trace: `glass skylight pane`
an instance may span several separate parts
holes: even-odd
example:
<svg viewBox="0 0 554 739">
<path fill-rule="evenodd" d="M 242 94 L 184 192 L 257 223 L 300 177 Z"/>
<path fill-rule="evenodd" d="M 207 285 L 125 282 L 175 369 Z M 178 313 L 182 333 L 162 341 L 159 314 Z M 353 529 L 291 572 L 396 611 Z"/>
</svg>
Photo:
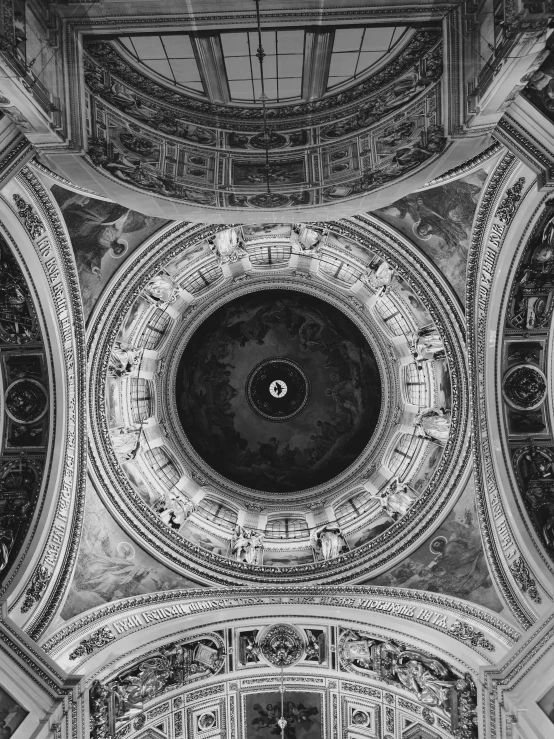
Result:
<svg viewBox="0 0 554 739">
<path fill-rule="evenodd" d="M 342 83 L 351 78 L 347 75 L 345 76 L 339 76 L 329 77 L 328 83 L 328 87 L 330 88 Z"/>
<path fill-rule="evenodd" d="M 279 93 L 281 99 L 286 98 L 290 98 L 299 97 L 301 94 L 301 78 L 288 78 L 284 79 L 279 79 Z"/>
<path fill-rule="evenodd" d="M 258 103 L 262 94 L 261 85 L 261 81 L 255 79 L 254 82 L 254 100 Z"/>
<path fill-rule="evenodd" d="M 276 52 L 275 31 L 267 31 L 262 33 L 262 44 L 264 51 L 267 55 L 274 55 Z M 258 44 L 257 32 L 255 35 L 255 48 L 253 51 L 257 50 Z"/>
<path fill-rule="evenodd" d="M 358 52 L 354 52 L 350 53 L 332 53 L 329 76 L 335 76 L 354 75 L 358 56 Z"/>
<path fill-rule="evenodd" d="M 277 68 L 276 65 L 276 56 L 267 56 L 264 60 L 263 67 L 264 65 L 264 78 L 274 78 L 277 76 L 276 73 Z M 258 62 L 257 58 L 255 62 Z M 259 62 L 258 64 L 258 70 L 259 68 Z"/>
<path fill-rule="evenodd" d="M 335 36 L 333 48 L 333 52 L 340 51 L 354 51 L 359 49 L 364 28 L 348 28 L 346 29 L 337 29 L 335 32 Z"/>
<path fill-rule="evenodd" d="M 304 42 L 304 31 L 302 30 L 287 31 L 278 31 L 278 51 L 279 55 L 284 54 L 303 54 Z"/>
<path fill-rule="evenodd" d="M 375 63 L 384 56 L 384 52 L 361 52 L 360 55 L 356 72 L 358 75 Z"/>
<path fill-rule="evenodd" d="M 230 90 L 231 98 L 237 100 L 252 100 L 252 84 L 250 80 L 239 80 L 237 81 L 229 81 L 229 86 Z"/>
<path fill-rule="evenodd" d="M 283 56 L 279 55 L 279 78 L 286 77 L 302 77 L 303 55 L 287 55 Z"/>
<path fill-rule="evenodd" d="M 362 51 L 387 51 L 394 31 L 394 27 L 383 27 L 379 28 L 366 28 L 365 34 L 362 45 Z"/>
<path fill-rule="evenodd" d="M 250 78 L 250 65 L 248 59 L 232 57 L 225 59 L 227 74 L 229 81 L 233 80 Z"/>
<path fill-rule="evenodd" d="M 221 39 L 223 51 L 225 57 L 232 56 L 243 56 L 248 55 L 248 48 L 247 35 L 246 31 L 241 33 L 221 33 Z"/>
<path fill-rule="evenodd" d="M 150 61 L 145 61 L 145 65 L 159 74 L 173 81 L 173 77 L 170 66 L 167 60 L 148 60 Z"/>
<path fill-rule="evenodd" d="M 159 37 L 157 36 L 137 36 L 132 38 L 132 40 L 139 58 L 143 60 L 158 59 L 166 59 L 166 55 Z"/>
<path fill-rule="evenodd" d="M 162 40 L 166 50 L 168 58 L 194 58 L 194 55 L 190 38 L 186 33 L 181 35 L 172 35 L 162 36 Z"/>
<path fill-rule="evenodd" d="M 187 81 L 192 82 L 200 81 L 200 76 L 195 59 L 172 59 L 170 62 L 173 73 L 178 82 L 183 82 Z"/>
<path fill-rule="evenodd" d="M 200 82 L 187 82 L 185 86 L 191 89 L 203 93 L 204 93 L 204 89 L 202 83 Z"/>
<path fill-rule="evenodd" d="M 277 81 L 275 78 L 269 79 L 265 78 L 265 93 L 269 99 L 273 99 L 273 100 L 277 99 Z"/>
<path fill-rule="evenodd" d="M 131 53 L 135 54 L 135 52 L 134 48 L 130 39 L 125 37 L 122 37 L 119 39 L 126 49 L 127 48 Z"/>
</svg>

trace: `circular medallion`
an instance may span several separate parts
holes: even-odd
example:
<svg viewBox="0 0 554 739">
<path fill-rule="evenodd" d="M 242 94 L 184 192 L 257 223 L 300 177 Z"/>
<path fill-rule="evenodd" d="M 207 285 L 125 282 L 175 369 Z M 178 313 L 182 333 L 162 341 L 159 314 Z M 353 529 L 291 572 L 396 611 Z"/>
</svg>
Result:
<svg viewBox="0 0 554 739">
<path fill-rule="evenodd" d="M 531 410 L 538 407 L 544 400 L 546 393 L 546 379 L 543 373 L 536 366 L 528 364 L 514 366 L 505 375 L 503 386 L 504 397 L 512 407 L 522 410 Z"/>
<path fill-rule="evenodd" d="M 42 384 L 35 380 L 26 378 L 14 381 L 6 390 L 5 398 L 6 412 L 13 420 L 23 424 L 29 424 L 37 421 L 45 415 L 47 408 L 48 400 L 46 391 Z"/>
<path fill-rule="evenodd" d="M 300 659 L 304 651 L 304 647 L 302 639 L 297 631 L 291 626 L 284 624 L 278 624 L 268 629 L 261 637 L 259 642 L 262 656 L 271 664 L 277 667 L 286 667 L 292 665 Z"/>
<path fill-rule="evenodd" d="M 249 375 L 246 384 L 246 398 L 251 408 L 260 416 L 270 421 L 283 422 L 296 416 L 305 408 L 310 396 L 310 382 L 308 376 L 300 366 L 291 359 L 275 357 L 264 360 L 256 365 Z"/>
</svg>

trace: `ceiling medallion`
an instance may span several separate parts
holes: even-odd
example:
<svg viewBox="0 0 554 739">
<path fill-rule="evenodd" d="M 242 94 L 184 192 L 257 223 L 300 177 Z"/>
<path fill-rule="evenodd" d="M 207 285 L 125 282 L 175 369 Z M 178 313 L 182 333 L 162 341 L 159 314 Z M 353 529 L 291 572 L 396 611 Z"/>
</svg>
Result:
<svg viewBox="0 0 554 739">
<path fill-rule="evenodd" d="M 513 367 L 506 373 L 503 385 L 503 392 L 506 399 L 512 407 L 522 410 L 531 410 L 539 406 L 544 400 L 546 393 L 546 379 L 544 373 L 534 365 L 526 364 Z"/>
<path fill-rule="evenodd" d="M 291 419 L 303 411 L 310 397 L 311 388 L 308 376 L 298 363 L 286 358 L 275 357 L 260 361 L 249 374 L 246 384 L 246 398 L 251 408 L 259 415 L 268 420 L 282 422 Z"/>
<path fill-rule="evenodd" d="M 269 663 L 279 668 L 291 666 L 301 658 L 304 652 L 304 644 L 301 636 L 294 627 L 284 624 L 278 624 L 270 628 L 263 634 L 259 640 L 259 644 L 262 655 Z"/>
</svg>

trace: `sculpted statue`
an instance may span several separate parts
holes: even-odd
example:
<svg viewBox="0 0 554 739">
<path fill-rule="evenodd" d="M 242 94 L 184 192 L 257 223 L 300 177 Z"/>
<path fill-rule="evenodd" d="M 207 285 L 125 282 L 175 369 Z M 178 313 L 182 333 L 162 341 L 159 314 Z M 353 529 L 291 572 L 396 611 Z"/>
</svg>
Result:
<svg viewBox="0 0 554 739">
<path fill-rule="evenodd" d="M 264 545 L 263 543 L 264 537 L 263 533 L 237 525 L 231 544 L 231 551 L 237 561 L 257 565 L 262 564 L 263 551 Z"/>
<path fill-rule="evenodd" d="M 418 414 L 414 423 L 419 426 L 425 437 L 438 442 L 442 445 L 445 445 L 449 437 L 451 420 L 450 411 L 443 409 L 428 409 Z"/>
<path fill-rule="evenodd" d="M 179 285 L 174 282 L 171 278 L 165 275 L 158 275 L 151 280 L 150 280 L 145 289 L 146 294 L 153 302 L 158 303 L 170 304 L 174 302 L 180 289 Z"/>
<path fill-rule="evenodd" d="M 125 429 L 121 429 L 119 433 L 112 436 L 111 439 L 114 450 L 117 456 L 122 458 L 126 461 L 135 458 L 140 446 L 140 436 L 141 428 L 129 431 Z"/>
<path fill-rule="evenodd" d="M 392 671 L 407 689 L 416 694 L 420 702 L 430 706 L 439 707 L 444 709 L 448 708 L 451 689 L 454 685 L 453 681 L 443 679 L 448 675 L 448 671 L 441 662 L 428 656 L 417 650 L 404 650 L 397 653 L 393 660 Z"/>
<path fill-rule="evenodd" d="M 108 367 L 108 374 L 113 377 L 122 377 L 136 375 L 139 369 L 144 349 L 135 349 L 130 345 L 123 343 L 118 343 L 111 349 L 110 359 Z"/>
<path fill-rule="evenodd" d="M 368 266 L 365 271 L 360 277 L 361 281 L 368 286 L 381 297 L 392 283 L 395 273 L 394 271 L 386 261 L 382 261 L 378 267 Z"/>
<path fill-rule="evenodd" d="M 317 252 L 317 248 L 323 238 L 323 234 L 319 231 L 308 227 L 305 223 L 293 224 L 291 231 L 290 240 L 293 254 L 306 253 L 313 254 Z"/>
<path fill-rule="evenodd" d="M 337 524 L 326 524 L 325 526 L 312 532 L 311 537 L 311 545 L 314 552 L 315 560 L 328 560 L 338 557 L 342 551 L 348 549 L 346 542 Z"/>
<path fill-rule="evenodd" d="M 154 505 L 154 509 L 159 513 L 160 517 L 165 524 L 173 528 L 178 529 L 190 516 L 195 511 L 197 506 L 189 500 L 184 499 L 180 496 L 165 490 L 163 498 L 159 498 Z"/>
<path fill-rule="evenodd" d="M 219 265 L 237 261 L 247 254 L 243 247 L 243 243 L 236 229 L 231 228 L 219 232 L 211 239 L 207 240 L 211 248 L 217 255 Z"/>
<path fill-rule="evenodd" d="M 406 484 L 401 482 L 398 477 L 394 477 L 383 490 L 376 493 L 370 497 L 379 500 L 384 510 L 395 520 L 405 514 L 418 497 L 417 493 Z"/>
<path fill-rule="evenodd" d="M 7 515 L 0 516 L 0 572 L 5 569 L 8 563 L 10 553 L 15 541 L 21 522 L 19 516 L 9 514 Z"/>
<path fill-rule="evenodd" d="M 446 357 L 445 353 L 444 344 L 436 327 L 427 327 L 413 333 L 410 337 L 410 349 L 416 363 L 433 359 L 441 359 Z"/>
</svg>

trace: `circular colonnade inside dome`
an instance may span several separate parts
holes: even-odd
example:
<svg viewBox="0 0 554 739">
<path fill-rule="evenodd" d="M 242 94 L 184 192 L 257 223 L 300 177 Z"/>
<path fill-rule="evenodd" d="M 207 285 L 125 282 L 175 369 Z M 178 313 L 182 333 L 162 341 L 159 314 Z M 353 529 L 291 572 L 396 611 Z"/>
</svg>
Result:
<svg viewBox="0 0 554 739">
<path fill-rule="evenodd" d="M 212 581 L 288 581 L 335 577 L 339 581 L 378 569 L 426 533 L 429 519 L 441 514 L 465 474 L 468 447 L 463 439 L 468 410 L 458 309 L 437 274 L 393 235 L 377 234 L 374 223 L 329 226 L 316 249 L 295 250 L 293 230 L 287 224 L 241 230 L 239 252 L 228 254 L 214 247 L 214 227 L 204 227 L 160 239 L 147 260 L 145 253 L 109 298 L 124 319 L 115 320 L 113 311 L 98 311 L 94 357 L 95 390 L 107 410 L 93 425 L 94 457 L 106 459 L 109 472 L 97 475 L 98 486 L 137 533 L 171 561 Z M 376 284 L 375 275 L 384 264 L 390 270 L 388 285 Z M 334 548 L 322 548 L 322 532 L 334 537 Z M 256 555 L 248 556 L 248 537 L 257 544 Z"/>
</svg>

